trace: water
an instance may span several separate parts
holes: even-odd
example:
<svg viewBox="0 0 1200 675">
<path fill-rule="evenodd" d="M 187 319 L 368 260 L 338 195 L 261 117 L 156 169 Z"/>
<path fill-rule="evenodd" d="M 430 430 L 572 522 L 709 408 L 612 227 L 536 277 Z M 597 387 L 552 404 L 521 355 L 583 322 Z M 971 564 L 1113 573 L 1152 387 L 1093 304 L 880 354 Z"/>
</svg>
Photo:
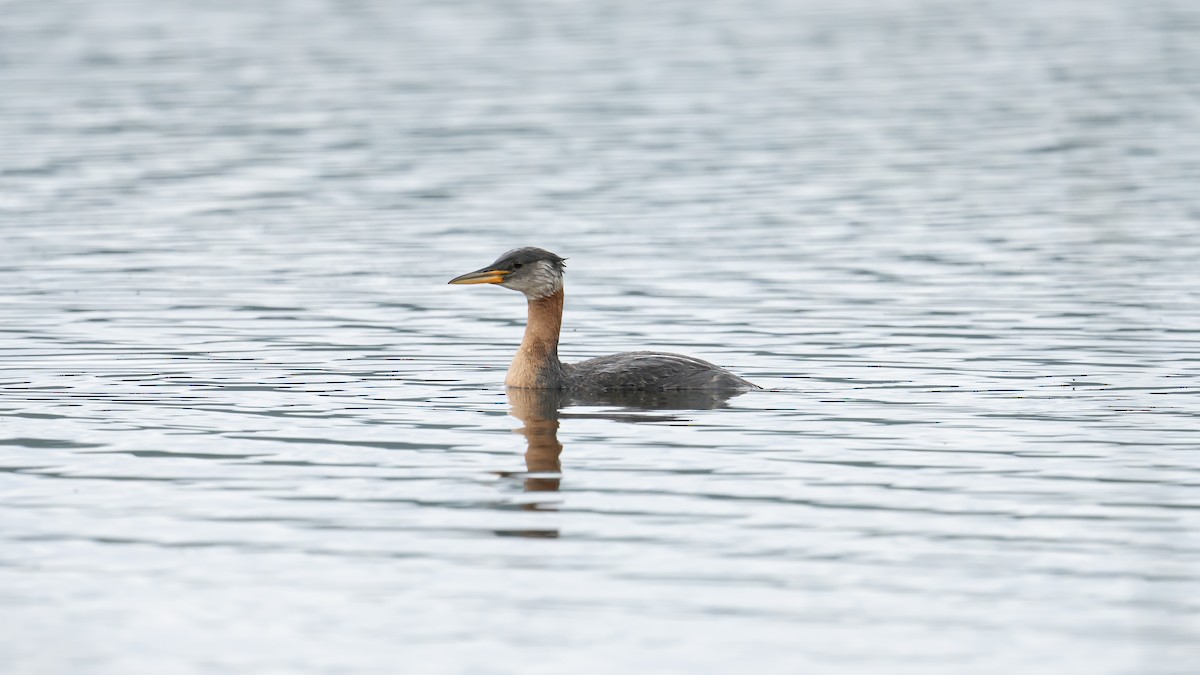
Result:
<svg viewBox="0 0 1200 675">
<path fill-rule="evenodd" d="M 0 563 L 0 657 L 5 673 L 730 673 L 1193 673 L 1200 658 L 1200 192 L 1200 13 L 1192 2 L 568 2 L 115 2 L 0 2 Z M 574 360 L 625 349 L 675 350 L 717 362 L 768 388 L 725 401 L 573 403 L 503 391 L 504 370 L 523 329 L 522 298 L 499 288 L 444 285 L 516 245 L 539 245 L 569 257 L 564 357 Z"/>
</svg>

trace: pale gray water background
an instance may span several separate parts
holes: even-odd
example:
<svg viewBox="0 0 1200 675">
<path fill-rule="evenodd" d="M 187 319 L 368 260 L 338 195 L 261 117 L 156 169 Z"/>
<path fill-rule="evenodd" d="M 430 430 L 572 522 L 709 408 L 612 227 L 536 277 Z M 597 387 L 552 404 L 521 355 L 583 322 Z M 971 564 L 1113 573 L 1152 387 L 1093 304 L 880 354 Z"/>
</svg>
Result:
<svg viewBox="0 0 1200 675">
<path fill-rule="evenodd" d="M 1193 1 L 937 2 L 918 0 L 716 2 L 0 2 L 0 661 L 3 673 L 1196 673 L 1200 650 L 1200 8 Z M 525 317 L 521 296 L 500 289 L 443 285 L 516 245 L 542 245 L 570 258 L 564 356 L 572 360 L 633 347 L 679 351 L 716 361 L 768 387 L 715 410 L 620 412 L 613 405 L 566 408 L 560 421 L 561 474 L 524 475 L 526 445 L 501 384 Z"/>
</svg>

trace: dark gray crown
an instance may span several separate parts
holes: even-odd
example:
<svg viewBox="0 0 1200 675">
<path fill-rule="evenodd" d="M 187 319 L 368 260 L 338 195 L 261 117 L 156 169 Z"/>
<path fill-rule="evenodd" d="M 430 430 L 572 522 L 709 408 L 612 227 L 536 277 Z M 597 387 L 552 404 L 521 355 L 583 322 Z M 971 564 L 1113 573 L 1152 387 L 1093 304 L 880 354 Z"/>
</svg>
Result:
<svg viewBox="0 0 1200 675">
<path fill-rule="evenodd" d="M 492 269 L 513 271 L 525 265 L 541 261 L 549 262 L 561 273 L 565 266 L 565 259 L 553 253 L 537 247 L 524 247 L 509 251 L 502 255 L 489 267 Z"/>
</svg>

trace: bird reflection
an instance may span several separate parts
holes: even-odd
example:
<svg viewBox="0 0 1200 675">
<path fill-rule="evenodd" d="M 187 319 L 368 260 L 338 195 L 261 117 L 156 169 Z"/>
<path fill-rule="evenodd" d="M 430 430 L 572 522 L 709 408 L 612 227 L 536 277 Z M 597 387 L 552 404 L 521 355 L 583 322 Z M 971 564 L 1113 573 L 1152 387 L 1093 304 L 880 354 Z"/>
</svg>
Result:
<svg viewBox="0 0 1200 675">
<path fill-rule="evenodd" d="M 558 430 L 562 419 L 603 419 L 627 423 L 670 422 L 683 420 L 680 411 L 726 408 L 728 399 L 743 393 L 705 390 L 659 391 L 625 391 L 582 393 L 548 389 L 508 388 L 507 395 L 511 414 L 524 424 L 516 432 L 526 437 L 524 488 L 525 493 L 558 493 L 562 479 L 561 456 L 564 448 L 558 439 Z M 558 536 L 557 529 L 497 530 L 496 535 L 539 538 L 553 538 Z M 535 511 L 555 510 L 553 506 L 541 501 L 533 501 L 522 504 L 521 509 Z M 573 406 L 607 407 L 612 409 L 598 412 L 567 412 Z"/>
<path fill-rule="evenodd" d="M 559 474 L 561 470 L 560 457 L 563 447 L 557 438 L 562 400 L 561 394 L 558 390 L 509 389 L 507 393 L 512 415 L 523 422 L 524 426 L 515 431 L 525 436 L 527 444 L 525 459 L 527 475 L 524 482 L 525 492 L 557 492 L 560 486 L 561 476 L 539 477 L 533 474 Z M 534 503 L 524 505 L 528 509 L 536 509 L 540 505 Z"/>
</svg>

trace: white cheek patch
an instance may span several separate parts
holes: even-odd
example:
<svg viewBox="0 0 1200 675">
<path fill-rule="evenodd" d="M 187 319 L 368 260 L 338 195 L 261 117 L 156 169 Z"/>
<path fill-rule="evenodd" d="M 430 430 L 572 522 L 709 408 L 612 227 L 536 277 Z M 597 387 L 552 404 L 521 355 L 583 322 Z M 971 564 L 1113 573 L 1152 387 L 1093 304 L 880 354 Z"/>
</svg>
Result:
<svg viewBox="0 0 1200 675">
<path fill-rule="evenodd" d="M 562 276 L 555 270 L 551 263 L 544 261 L 538 261 L 531 266 L 519 283 L 511 283 L 506 285 L 522 292 L 530 298 L 535 299 L 550 296 L 563 288 Z"/>
<path fill-rule="evenodd" d="M 540 261 L 535 264 L 535 269 L 531 278 L 530 296 L 537 298 L 546 297 L 556 292 L 562 288 L 562 279 L 549 262 Z"/>
</svg>

